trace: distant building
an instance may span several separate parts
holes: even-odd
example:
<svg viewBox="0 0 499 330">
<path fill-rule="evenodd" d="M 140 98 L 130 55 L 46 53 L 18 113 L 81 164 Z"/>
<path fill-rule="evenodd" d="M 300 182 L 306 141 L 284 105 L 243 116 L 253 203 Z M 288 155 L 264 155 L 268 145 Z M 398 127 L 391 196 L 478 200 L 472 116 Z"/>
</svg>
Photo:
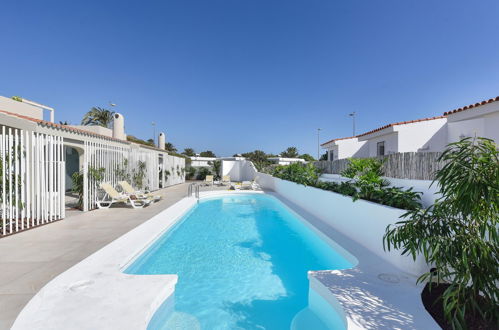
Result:
<svg viewBox="0 0 499 330">
<path fill-rule="evenodd" d="M 219 158 L 215 157 L 207 157 L 195 156 L 191 156 L 191 167 L 210 167 L 212 162 L 217 160 Z"/>
<path fill-rule="evenodd" d="M 300 158 L 293 158 L 275 157 L 269 157 L 271 158 L 266 158 L 273 163 L 280 165 L 288 165 L 294 163 L 305 163 L 305 160 Z"/>
<path fill-rule="evenodd" d="M 418 152 L 441 151 L 445 147 L 447 139 L 446 124 L 446 116 L 435 117 L 408 121 L 389 124 L 359 135 L 353 137 L 334 139 L 321 145 L 328 153 L 328 160 L 334 160 L 348 158 L 360 158 L 381 156 L 395 153 L 406 152 Z"/>
<path fill-rule="evenodd" d="M 334 139 L 327 142 L 321 144 L 322 148 L 327 150 L 327 160 L 331 161 L 334 160 L 348 158 L 362 158 L 368 156 L 368 151 L 366 141 L 359 141 L 358 137 L 350 137 Z"/>
<path fill-rule="evenodd" d="M 357 136 L 359 142 L 366 142 L 366 147 L 367 157 L 382 156 L 395 153 L 412 152 L 423 152 L 442 151 L 447 143 L 446 120 L 445 116 L 434 117 L 389 124 Z"/>
<path fill-rule="evenodd" d="M 0 96 L 0 165 L 11 170 L 8 174 L 19 180 L 20 192 L 11 196 L 6 196 L 7 202 L 22 205 L 16 214 L 2 214 L 3 234 L 7 233 L 5 225 L 9 223 L 9 233 L 17 231 L 17 226 L 21 219 L 29 217 L 24 212 L 37 224 L 63 218 L 65 214 L 65 193 L 73 188 L 72 176 L 79 172 L 83 174 L 83 210 L 95 209 L 98 196 L 98 184 L 92 182 L 92 170 L 103 170 L 101 179 L 115 186 L 119 180 L 131 180 L 141 166 L 143 188 L 154 190 L 171 185 L 184 182 L 185 159 L 169 155 L 166 150 L 127 141 L 123 116 L 116 112 L 113 117 L 113 129 L 97 126 L 74 126 L 54 123 L 54 109 L 22 98 L 13 99 Z M 44 120 L 44 113 L 50 110 L 50 121 Z M 16 224 L 15 230 L 10 224 L 13 220 Z"/>
</svg>

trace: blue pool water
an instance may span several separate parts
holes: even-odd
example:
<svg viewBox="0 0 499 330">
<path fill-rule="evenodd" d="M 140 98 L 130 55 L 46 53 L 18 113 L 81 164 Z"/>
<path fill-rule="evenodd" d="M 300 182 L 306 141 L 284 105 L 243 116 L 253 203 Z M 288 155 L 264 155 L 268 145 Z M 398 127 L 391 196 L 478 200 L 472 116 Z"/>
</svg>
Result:
<svg viewBox="0 0 499 330">
<path fill-rule="evenodd" d="M 150 323 L 154 329 L 179 328 L 226 329 L 289 329 L 294 316 L 307 306 L 309 284 L 307 274 L 308 270 L 339 269 L 349 268 L 353 265 L 333 249 L 274 197 L 262 194 L 224 196 L 201 201 L 171 230 L 162 236 L 131 265 L 124 272 L 131 274 L 178 274 L 178 282 L 175 289 L 173 312 L 163 305 Z M 178 317 L 178 321 L 169 321 L 168 317 Z"/>
</svg>

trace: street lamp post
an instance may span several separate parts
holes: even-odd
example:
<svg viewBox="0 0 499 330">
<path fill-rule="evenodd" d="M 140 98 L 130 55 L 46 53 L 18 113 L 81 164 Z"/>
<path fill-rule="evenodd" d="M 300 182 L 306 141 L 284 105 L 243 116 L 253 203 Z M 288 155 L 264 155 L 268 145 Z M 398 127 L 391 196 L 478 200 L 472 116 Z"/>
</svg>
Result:
<svg viewBox="0 0 499 330">
<path fill-rule="evenodd" d="M 355 111 L 349 114 L 350 117 L 351 115 L 353 122 L 353 136 L 355 136 L 355 117 L 356 113 Z"/>
<path fill-rule="evenodd" d="M 317 130 L 317 160 L 320 160 L 320 131 L 323 129 L 319 128 Z"/>
<path fill-rule="evenodd" d="M 153 128 L 153 145 L 156 146 L 156 139 L 155 124 L 156 126 L 155 122 L 152 122 L 151 124 Z"/>
</svg>

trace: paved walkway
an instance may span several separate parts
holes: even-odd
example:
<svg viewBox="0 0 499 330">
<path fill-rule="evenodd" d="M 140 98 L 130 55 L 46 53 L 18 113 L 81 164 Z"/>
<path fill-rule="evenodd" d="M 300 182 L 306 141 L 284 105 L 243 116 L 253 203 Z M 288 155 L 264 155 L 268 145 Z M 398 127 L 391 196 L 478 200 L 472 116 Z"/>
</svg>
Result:
<svg viewBox="0 0 499 330">
<path fill-rule="evenodd" d="M 67 219 L 0 239 L 0 329 L 9 329 L 19 313 L 31 298 L 47 283 L 53 278 L 101 248 L 175 203 L 186 196 L 188 183 L 185 183 L 163 189 L 155 193 L 163 196 L 162 200 L 146 208 L 137 210 L 123 207 L 115 207 L 105 210 L 96 210 L 84 213 L 79 211 L 68 212 Z M 225 189 L 227 187 L 203 187 L 202 190 Z"/>
</svg>

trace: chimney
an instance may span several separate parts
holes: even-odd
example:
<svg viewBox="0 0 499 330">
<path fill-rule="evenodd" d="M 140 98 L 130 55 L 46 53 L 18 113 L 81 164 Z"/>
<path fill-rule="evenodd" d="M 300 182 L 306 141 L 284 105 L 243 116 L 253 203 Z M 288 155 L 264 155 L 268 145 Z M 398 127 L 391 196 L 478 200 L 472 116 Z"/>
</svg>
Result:
<svg viewBox="0 0 499 330">
<path fill-rule="evenodd" d="M 118 113 L 114 113 L 113 126 L 113 138 L 121 139 L 122 140 L 126 140 L 126 135 L 124 129 L 124 116 Z"/>
<path fill-rule="evenodd" d="M 161 132 L 159 135 L 158 148 L 165 150 L 166 137 L 165 133 Z"/>
</svg>

